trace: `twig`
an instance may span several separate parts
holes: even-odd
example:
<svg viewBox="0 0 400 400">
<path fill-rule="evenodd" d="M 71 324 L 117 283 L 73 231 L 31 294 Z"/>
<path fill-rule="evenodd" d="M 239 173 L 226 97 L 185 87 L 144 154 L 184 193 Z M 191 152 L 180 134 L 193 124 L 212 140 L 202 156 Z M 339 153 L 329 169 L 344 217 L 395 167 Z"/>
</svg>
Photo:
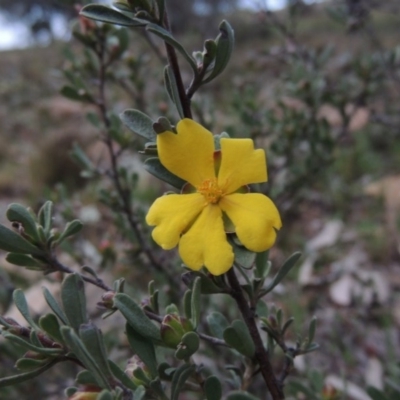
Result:
<svg viewBox="0 0 400 400">
<path fill-rule="evenodd" d="M 230 294 L 236 302 L 249 331 L 255 345 L 255 358 L 259 364 L 261 373 L 271 395 L 274 400 L 283 400 L 284 396 L 282 386 L 275 377 L 269 358 L 268 353 L 264 346 L 256 324 L 254 313 L 250 308 L 235 273 L 234 268 L 232 268 L 226 273 L 231 289 Z"/>
<path fill-rule="evenodd" d="M 205 334 L 197 332 L 198 335 L 203 339 L 214 345 L 219 346 L 229 347 L 225 342 L 225 341 Z M 159 315 L 148 310 L 144 309 L 145 314 L 151 319 L 160 323 L 163 321 L 163 317 Z"/>
<path fill-rule="evenodd" d="M 176 82 L 179 96 L 182 107 L 183 113 L 185 118 L 189 118 L 192 119 L 192 115 L 190 98 L 187 95 L 183 83 L 179 65 L 174 47 L 169 44 L 165 42 L 165 46 L 167 54 L 168 62 L 172 70 L 175 77 Z M 170 32 L 170 28 L 167 13 L 165 13 L 164 24 L 166 29 Z"/>
<path fill-rule="evenodd" d="M 98 278 L 92 278 L 75 271 L 58 261 L 58 259 L 53 256 L 47 260 L 49 264 L 49 265 L 53 270 L 50 272 L 57 271 L 63 272 L 69 274 L 75 273 L 79 275 L 84 281 L 92 284 L 106 291 L 112 291 L 113 289 L 105 283 L 102 279 Z"/>
<path fill-rule="evenodd" d="M 124 189 L 121 182 L 118 172 L 118 158 L 117 154 L 114 150 L 113 141 L 108 134 L 104 139 L 106 145 L 111 159 L 111 171 L 110 176 L 116 190 L 122 202 L 122 210 L 127 218 L 128 223 L 138 240 L 141 251 L 145 253 L 151 264 L 156 270 L 164 274 L 167 278 L 172 288 L 177 288 L 177 281 L 173 275 L 166 270 L 162 264 L 154 255 L 152 250 L 148 245 L 143 235 L 136 217 L 133 212 L 131 205 L 130 191 Z M 111 124 L 107 114 L 107 110 L 105 98 L 105 85 L 107 64 L 105 60 L 105 38 L 99 35 L 99 47 L 96 52 L 100 64 L 98 84 L 98 99 L 96 104 L 106 129 L 110 128 Z"/>
</svg>

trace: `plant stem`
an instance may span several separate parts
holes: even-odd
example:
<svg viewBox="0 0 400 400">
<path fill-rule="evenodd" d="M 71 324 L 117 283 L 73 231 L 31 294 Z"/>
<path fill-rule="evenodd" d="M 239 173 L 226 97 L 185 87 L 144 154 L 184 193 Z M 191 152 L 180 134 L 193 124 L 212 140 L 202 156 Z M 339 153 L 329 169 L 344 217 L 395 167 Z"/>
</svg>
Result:
<svg viewBox="0 0 400 400">
<path fill-rule="evenodd" d="M 142 252 L 145 253 L 151 264 L 156 270 L 164 274 L 167 278 L 172 289 L 180 286 L 173 274 L 169 273 L 164 267 L 160 260 L 156 258 L 142 233 L 139 222 L 134 214 L 131 204 L 131 195 L 130 190 L 124 189 L 118 172 L 118 156 L 114 149 L 113 141 L 108 132 L 104 140 L 110 156 L 111 164 L 111 170 L 109 175 L 120 198 L 122 203 L 122 207 L 121 211 L 125 214 L 129 225 L 136 237 Z M 99 61 L 98 92 L 98 99 L 96 104 L 103 122 L 107 130 L 111 127 L 111 123 L 108 116 L 105 97 L 105 92 L 106 72 L 108 65 L 105 59 L 105 38 L 100 34 L 98 40 L 99 46 L 96 52 Z"/>
<path fill-rule="evenodd" d="M 261 373 L 271 395 L 273 400 L 282 400 L 285 398 L 283 392 L 282 387 L 279 383 L 274 374 L 271 363 L 270 364 L 268 353 L 264 346 L 256 323 L 254 311 L 250 307 L 243 293 L 242 289 L 235 273 L 234 268 L 232 268 L 226 273 L 231 289 L 230 294 L 236 302 L 244 320 L 248 328 L 256 349 L 255 354 L 255 358 L 259 364 Z"/>
<path fill-rule="evenodd" d="M 175 77 L 176 82 L 180 100 L 182 107 L 183 113 L 185 118 L 189 118 L 192 119 L 191 102 L 189 97 L 187 96 L 183 82 L 177 57 L 174 47 L 169 44 L 165 42 L 165 46 L 167 54 L 168 62 L 172 70 Z M 165 11 L 164 24 L 166 29 L 170 32 L 170 28 L 167 14 Z"/>
</svg>

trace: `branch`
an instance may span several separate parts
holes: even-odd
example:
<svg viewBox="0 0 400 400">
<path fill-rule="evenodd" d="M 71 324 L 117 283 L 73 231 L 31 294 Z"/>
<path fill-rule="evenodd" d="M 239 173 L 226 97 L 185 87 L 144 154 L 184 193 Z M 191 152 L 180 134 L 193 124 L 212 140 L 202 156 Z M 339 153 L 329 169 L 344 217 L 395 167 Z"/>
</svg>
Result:
<svg viewBox="0 0 400 400">
<path fill-rule="evenodd" d="M 131 205 L 131 200 L 130 191 L 124 189 L 118 172 L 118 155 L 114 150 L 113 141 L 108 134 L 104 139 L 106 145 L 111 159 L 111 171 L 110 176 L 116 190 L 122 202 L 122 211 L 127 218 L 128 223 L 135 235 L 139 244 L 141 251 L 145 253 L 151 264 L 156 270 L 164 274 L 167 278 L 172 288 L 177 287 L 178 282 L 174 275 L 168 272 L 161 263 L 154 255 L 152 250 L 147 243 L 140 228 L 140 224 L 133 212 Z M 107 130 L 110 128 L 111 124 L 107 114 L 107 110 L 105 98 L 105 91 L 106 71 L 108 66 L 105 60 L 105 37 L 98 35 L 99 47 L 96 52 L 99 62 L 98 96 L 98 100 L 96 104 L 103 122 Z"/>
<path fill-rule="evenodd" d="M 244 295 L 241 287 L 236 275 L 233 267 L 226 273 L 231 289 L 230 294 L 236 302 L 244 320 L 248 328 L 256 348 L 255 357 L 260 367 L 260 370 L 266 384 L 273 400 L 283 400 L 284 396 L 282 386 L 278 381 L 275 376 L 270 362 L 268 353 L 264 346 L 255 320 L 254 311 L 252 311 Z"/>
</svg>

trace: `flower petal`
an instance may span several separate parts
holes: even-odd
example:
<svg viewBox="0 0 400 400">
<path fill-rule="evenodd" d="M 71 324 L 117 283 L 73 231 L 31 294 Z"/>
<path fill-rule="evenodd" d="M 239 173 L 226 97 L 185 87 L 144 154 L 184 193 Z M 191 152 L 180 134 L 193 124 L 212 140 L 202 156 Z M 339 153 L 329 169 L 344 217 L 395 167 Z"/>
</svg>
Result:
<svg viewBox="0 0 400 400">
<path fill-rule="evenodd" d="M 240 187 L 248 184 L 266 182 L 267 178 L 266 156 L 264 150 L 260 149 L 254 150 L 254 142 L 250 139 L 232 139 L 224 138 L 220 140 L 221 148 L 222 158 L 218 176 L 218 184 L 226 194 L 232 193 Z"/>
<path fill-rule="evenodd" d="M 234 193 L 224 197 L 220 200 L 219 205 L 233 223 L 235 227 L 235 231 L 239 239 L 246 248 L 252 251 L 259 252 L 267 250 L 274 244 L 276 237 L 276 230 L 280 229 L 282 225 L 279 213 L 273 202 L 267 197 L 259 193 L 250 193 L 244 194 L 238 193 Z"/>
<path fill-rule="evenodd" d="M 183 195 L 179 194 L 172 194 L 163 196 L 159 198 L 152 204 L 146 217 L 146 222 L 151 226 L 157 225 L 152 234 L 153 239 L 164 249 L 171 249 L 177 245 L 183 232 L 184 232 L 201 212 L 206 203 L 203 196 L 197 193 Z"/>
<path fill-rule="evenodd" d="M 215 178 L 213 154 L 214 154 L 214 141 L 212 133 L 207 130 L 199 124 L 190 119 L 183 119 L 177 125 L 177 134 L 167 131 L 161 134 L 157 135 L 157 144 L 160 160 L 164 167 L 177 176 L 195 186 L 199 186 L 205 179 Z"/>
<path fill-rule="evenodd" d="M 181 238 L 179 245 L 179 253 L 184 263 L 190 268 L 194 270 L 198 270 L 204 265 L 210 273 L 216 276 L 224 273 L 232 267 L 234 259 L 233 251 L 227 240 L 222 219 L 222 212 L 218 205 L 213 205 L 209 204 L 202 212 L 188 231 Z"/>
</svg>

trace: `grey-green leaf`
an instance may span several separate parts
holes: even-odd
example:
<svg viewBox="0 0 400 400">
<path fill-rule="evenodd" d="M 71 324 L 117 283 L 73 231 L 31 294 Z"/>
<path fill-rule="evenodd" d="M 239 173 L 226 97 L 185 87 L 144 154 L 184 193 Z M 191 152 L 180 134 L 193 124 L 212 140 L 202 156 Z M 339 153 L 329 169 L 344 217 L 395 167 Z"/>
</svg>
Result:
<svg viewBox="0 0 400 400">
<path fill-rule="evenodd" d="M 61 333 L 63 337 L 64 341 L 72 351 L 76 357 L 92 374 L 97 383 L 101 388 L 105 388 L 110 389 L 110 384 L 103 372 L 96 363 L 95 359 L 91 355 L 83 343 L 71 327 L 67 326 L 63 326 L 61 329 Z"/>
<path fill-rule="evenodd" d="M 193 326 L 195 330 L 198 326 L 200 322 L 200 318 L 201 298 L 201 279 L 200 277 L 196 277 L 194 281 L 192 289 L 191 308 L 191 321 L 193 325 Z"/>
<path fill-rule="evenodd" d="M 120 116 L 121 121 L 132 131 L 137 134 L 147 139 L 152 142 L 156 141 L 156 133 L 153 128 L 153 122 L 150 117 L 138 110 L 132 109 L 128 109 L 121 113 Z"/>
<path fill-rule="evenodd" d="M 167 65 L 164 70 L 164 80 L 166 89 L 169 96 L 171 100 L 175 105 L 179 115 L 182 119 L 185 117 L 179 94 L 179 93 L 175 76 L 170 65 Z"/>
<path fill-rule="evenodd" d="M 204 385 L 204 390 L 206 397 L 207 400 L 220 400 L 222 396 L 222 387 L 221 383 L 217 377 L 213 375 L 211 375 L 205 380 Z"/>
<path fill-rule="evenodd" d="M 181 189 L 186 182 L 169 171 L 162 165 L 158 157 L 154 157 L 152 158 L 148 158 L 144 163 L 144 167 L 147 171 L 161 180 L 165 182 L 178 189 Z"/>
<path fill-rule="evenodd" d="M 46 287 L 42 287 L 44 297 L 48 305 L 61 321 L 61 322 L 66 325 L 69 323 L 65 314 L 58 303 L 50 292 Z"/>
<path fill-rule="evenodd" d="M 46 236 L 48 235 L 51 229 L 52 225 L 53 207 L 53 203 L 50 201 L 46 201 L 40 209 L 38 215 L 38 219 L 41 226 L 43 226 Z"/>
<path fill-rule="evenodd" d="M 11 386 L 20 383 L 34 378 L 40 375 L 44 372 L 49 369 L 59 361 L 57 360 L 52 360 L 52 361 L 35 370 L 24 373 L 17 375 L 1 378 L 0 379 L 0 388 L 7 386 Z"/>
<path fill-rule="evenodd" d="M 21 314 L 29 324 L 29 325 L 38 330 L 40 330 L 38 326 L 32 318 L 30 314 L 27 302 L 24 293 L 21 289 L 16 289 L 13 293 L 13 298 L 15 306 L 16 306 Z"/>
<path fill-rule="evenodd" d="M 214 67 L 211 73 L 202 83 L 206 83 L 212 80 L 217 76 L 223 72 L 227 65 L 230 59 L 233 50 L 234 44 L 234 32 L 230 24 L 224 19 L 219 26 L 220 33 L 216 39 L 217 49 L 215 58 Z"/>
<path fill-rule="evenodd" d="M 183 364 L 178 368 L 176 370 L 173 376 L 171 387 L 171 400 L 178 400 L 179 396 L 179 394 L 189 376 L 193 373 L 195 369 L 194 365 Z"/>
<path fill-rule="evenodd" d="M 44 268 L 45 264 L 35 259 L 30 256 L 25 254 L 15 253 L 8 253 L 6 257 L 6 260 L 10 263 L 19 266 L 27 267 L 39 270 Z"/>
<path fill-rule="evenodd" d="M 79 329 L 79 335 L 83 343 L 90 354 L 95 361 L 104 376 L 108 379 L 110 379 L 112 375 L 109 365 L 106 351 L 103 339 L 103 336 L 100 330 L 97 326 L 90 322 L 89 323 L 81 325 Z"/>
<path fill-rule="evenodd" d="M 245 323 L 241 320 L 235 320 L 230 327 L 226 328 L 223 334 L 223 337 L 226 343 L 242 354 L 250 358 L 252 358 L 255 352 L 255 346 L 247 327 Z"/>
<path fill-rule="evenodd" d="M 128 341 L 132 349 L 149 369 L 152 377 L 155 378 L 158 374 L 156 356 L 155 349 L 152 341 L 148 339 L 144 336 L 138 333 L 130 324 L 126 324 L 126 330 Z"/>
<path fill-rule="evenodd" d="M 37 225 L 35 219 L 27 209 L 21 205 L 16 203 L 11 203 L 8 207 L 6 214 L 9 221 L 14 222 L 18 222 L 23 226 L 25 233 L 29 235 L 35 242 L 40 243 L 40 237 L 37 229 Z"/>
<path fill-rule="evenodd" d="M 82 279 L 79 275 L 75 274 L 69 274 L 65 279 L 62 285 L 61 293 L 61 297 L 64 311 L 69 322 L 76 332 L 78 333 L 80 325 L 87 322 L 86 307 L 86 302 L 84 290 L 84 283 Z"/>
<path fill-rule="evenodd" d="M 54 314 L 48 314 L 44 315 L 40 317 L 39 322 L 40 327 L 45 331 L 47 335 L 57 342 L 59 343 L 63 343 L 62 338 L 60 331 L 60 324 L 57 318 Z"/>
<path fill-rule="evenodd" d="M 175 353 L 176 358 L 180 359 L 181 360 L 187 360 L 199 349 L 200 341 L 199 336 L 194 332 L 188 332 L 181 338 L 181 343 Z"/>
<path fill-rule="evenodd" d="M 4 226 L 5 225 L 0 224 L 0 249 L 9 252 L 15 253 L 30 254 L 39 256 L 43 256 L 45 254 L 44 251 L 35 246 L 26 240 L 20 235 L 11 230 Z"/>
<path fill-rule="evenodd" d="M 123 14 L 111 8 L 102 5 L 94 4 L 89 4 L 82 9 L 80 13 L 82 16 L 99 21 L 112 24 L 135 27 L 145 26 L 147 22 L 136 18 L 130 18 L 125 14 Z"/>
<path fill-rule="evenodd" d="M 136 390 L 136 386 L 133 382 L 117 364 L 110 360 L 108 360 L 109 365 L 113 375 L 120 381 L 123 385 L 132 390 Z"/>
<path fill-rule="evenodd" d="M 267 287 L 263 290 L 262 289 L 262 294 L 264 295 L 268 293 L 274 289 L 284 278 L 291 270 L 294 267 L 301 255 L 301 253 L 300 252 L 296 252 L 290 256 L 285 262 L 274 277 Z"/>
<path fill-rule="evenodd" d="M 139 305 L 132 299 L 127 295 L 123 293 L 118 293 L 114 298 L 114 305 L 123 315 L 131 326 L 141 335 L 147 338 L 157 341 L 161 341 L 160 333 L 159 329 L 155 326 L 145 314 Z"/>
<path fill-rule="evenodd" d="M 61 243 L 63 241 L 67 238 L 76 234 L 82 230 L 83 226 L 82 222 L 80 220 L 76 219 L 67 223 L 63 231 L 57 240 L 57 243 Z"/>
<path fill-rule="evenodd" d="M 207 316 L 207 321 L 212 334 L 218 338 L 223 340 L 223 333 L 228 326 L 229 326 L 229 322 L 228 321 L 223 314 L 222 314 L 218 312 L 213 312 Z"/>
</svg>

